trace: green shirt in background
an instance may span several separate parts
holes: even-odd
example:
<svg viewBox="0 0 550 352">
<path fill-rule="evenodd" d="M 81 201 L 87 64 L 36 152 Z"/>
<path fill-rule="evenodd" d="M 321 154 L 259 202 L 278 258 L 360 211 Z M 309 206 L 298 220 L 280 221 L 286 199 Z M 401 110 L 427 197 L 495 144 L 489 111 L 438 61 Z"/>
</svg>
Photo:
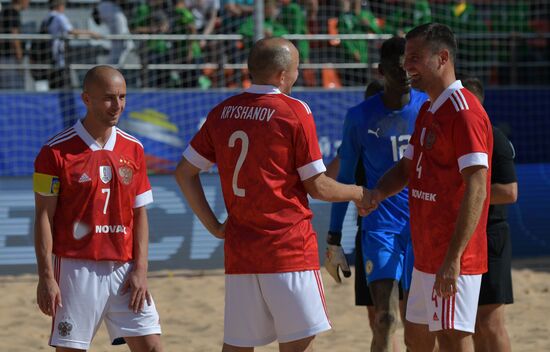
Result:
<svg viewBox="0 0 550 352">
<path fill-rule="evenodd" d="M 160 14 L 160 12 L 155 13 L 152 9 L 148 4 L 142 3 L 136 9 L 134 15 L 130 20 L 130 24 L 131 28 L 142 27 L 148 27 L 154 25 L 158 25 L 157 21 L 161 20 L 160 16 L 156 16 Z M 153 52 L 162 54 L 167 53 L 169 49 L 169 45 L 167 41 L 163 40 L 151 40 L 147 42 L 147 48 Z"/>
<path fill-rule="evenodd" d="M 448 25 L 458 36 L 458 52 L 459 64 L 464 65 L 470 64 L 480 66 L 474 62 L 487 61 L 489 58 L 489 54 L 491 50 L 491 42 L 487 39 L 464 36 L 470 34 L 480 34 L 487 33 L 488 29 L 476 8 L 472 4 L 465 1 L 459 1 L 452 4 L 444 5 L 436 7 L 434 16 L 436 21 Z"/>
<path fill-rule="evenodd" d="M 490 4 L 491 14 L 490 23 L 492 32 L 497 33 L 529 33 L 533 32 L 529 24 L 529 7 L 525 1 L 518 0 L 499 4 Z M 510 46 L 511 42 L 511 38 L 495 39 L 496 50 L 498 54 L 497 59 L 502 62 L 510 62 L 512 50 Z M 528 56 L 529 51 L 526 39 L 518 38 L 515 43 L 517 52 L 515 52 L 519 60 Z"/>
<path fill-rule="evenodd" d="M 255 32 L 255 22 L 253 16 L 249 16 L 241 26 L 238 33 L 244 36 L 243 41 L 244 39 L 245 48 L 248 52 L 252 46 L 254 38 Z M 289 34 L 286 28 L 282 24 L 275 20 L 271 19 L 265 19 L 264 24 L 264 32 L 269 33 L 271 37 L 280 37 L 286 34 Z"/>
<path fill-rule="evenodd" d="M 281 12 L 279 16 L 280 22 L 285 28 L 289 34 L 307 34 L 307 22 L 305 12 L 297 3 L 289 3 L 281 7 Z M 297 41 L 297 48 L 299 52 L 301 62 L 308 62 L 310 57 L 310 51 L 309 42 L 305 40 Z"/>
<path fill-rule="evenodd" d="M 402 2 L 402 5 L 397 7 L 388 15 L 383 29 L 385 33 L 398 34 L 406 33 L 416 26 L 426 23 L 432 22 L 432 14 L 428 0 L 418 0 L 413 3 L 407 2 Z"/>
<path fill-rule="evenodd" d="M 367 63 L 367 41 L 363 39 L 361 40 L 342 40 L 340 44 L 344 47 L 345 53 L 345 60 L 348 61 Z M 338 19 L 338 34 L 359 34 L 366 33 L 363 29 L 361 19 L 352 12 L 345 13 L 341 13 Z"/>
<path fill-rule="evenodd" d="M 193 34 L 189 27 L 194 26 L 195 20 L 194 16 L 190 10 L 186 8 L 175 8 L 174 10 L 175 16 L 172 31 L 172 33 L 177 34 Z M 197 41 L 183 40 L 175 42 L 176 46 L 177 55 L 181 55 L 183 58 L 187 57 L 189 49 L 189 44 L 191 45 L 192 57 L 195 58 L 200 58 L 202 53 L 199 43 Z"/>
</svg>

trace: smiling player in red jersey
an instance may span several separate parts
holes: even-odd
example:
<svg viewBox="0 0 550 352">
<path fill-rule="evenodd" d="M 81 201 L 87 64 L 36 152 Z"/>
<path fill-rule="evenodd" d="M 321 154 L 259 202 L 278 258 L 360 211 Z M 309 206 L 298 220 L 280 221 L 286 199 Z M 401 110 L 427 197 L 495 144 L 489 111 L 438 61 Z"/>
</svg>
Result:
<svg viewBox="0 0 550 352">
<path fill-rule="evenodd" d="M 132 351 L 161 351 L 159 316 L 147 288 L 148 223 L 145 206 L 153 201 L 151 189 L 146 172 L 143 147 L 137 139 L 115 127 L 126 103 L 126 83 L 120 72 L 108 66 L 98 66 L 88 71 L 84 80 L 82 99 L 87 109 L 85 118 L 50 139 L 42 148 L 35 162 L 34 184 L 36 213 L 35 240 L 39 280 L 37 291 L 37 303 L 43 313 L 53 317 L 50 345 L 60 351 L 87 350 L 100 323 L 104 319 L 113 344 L 127 343 Z"/>
<path fill-rule="evenodd" d="M 407 34 L 404 67 L 411 79 L 412 86 L 426 92 L 431 99 L 420 110 L 409 146 L 403 158 L 380 179 L 374 191 L 374 200 L 379 201 L 395 193 L 408 184 L 412 240 L 415 259 L 412 281 L 407 308 L 406 319 L 435 333 L 441 351 L 473 351 L 472 334 L 474 330 L 482 274 L 487 271 L 486 221 L 489 204 L 491 161 L 493 144 L 492 129 L 488 116 L 476 97 L 462 86 L 460 81 L 456 80 L 454 68 L 457 46 L 453 32 L 446 26 L 434 22 L 416 27 Z"/>
</svg>

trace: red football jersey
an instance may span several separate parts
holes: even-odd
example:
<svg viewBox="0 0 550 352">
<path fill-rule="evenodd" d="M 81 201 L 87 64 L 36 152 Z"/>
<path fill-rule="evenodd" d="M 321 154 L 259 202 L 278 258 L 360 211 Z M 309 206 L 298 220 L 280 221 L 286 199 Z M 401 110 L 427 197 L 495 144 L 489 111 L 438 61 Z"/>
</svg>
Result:
<svg viewBox="0 0 550 352">
<path fill-rule="evenodd" d="M 141 207 L 153 201 L 151 188 L 147 175 L 143 147 L 136 138 L 114 127 L 106 144 L 102 149 L 79 121 L 75 125 L 50 139 L 42 148 L 35 161 L 35 191 L 45 195 L 59 196 L 53 222 L 53 254 L 63 257 L 97 260 L 130 261 L 133 257 L 133 208 Z M 43 186 L 44 180 L 51 183 L 52 187 Z"/>
<path fill-rule="evenodd" d="M 479 222 L 461 258 L 461 274 L 480 274 L 487 271 L 487 257 L 486 226 L 490 195 L 490 168 L 493 145 L 492 128 L 488 116 L 476 97 L 462 86 L 459 80 L 450 85 L 431 105 L 428 101 L 420 110 L 410 144 L 405 156 L 412 160 L 409 181 L 409 200 L 411 231 L 415 260 L 414 267 L 421 271 L 429 273 L 436 273 L 443 262 L 451 239 L 454 233 L 460 205 L 466 188 L 461 174 L 462 169 L 476 165 L 488 167 L 487 186 L 487 196 Z"/>
<path fill-rule="evenodd" d="M 227 274 L 261 273 L 273 273 L 319 269 L 319 263 L 316 235 L 311 223 L 312 214 L 302 181 L 325 171 L 318 143 L 314 121 L 311 111 L 306 103 L 283 94 L 276 87 L 255 85 L 243 93 L 229 98 L 214 108 L 209 114 L 205 123 L 184 152 L 185 159 L 204 171 L 217 162 L 228 217 L 225 242 L 225 268 Z"/>
</svg>

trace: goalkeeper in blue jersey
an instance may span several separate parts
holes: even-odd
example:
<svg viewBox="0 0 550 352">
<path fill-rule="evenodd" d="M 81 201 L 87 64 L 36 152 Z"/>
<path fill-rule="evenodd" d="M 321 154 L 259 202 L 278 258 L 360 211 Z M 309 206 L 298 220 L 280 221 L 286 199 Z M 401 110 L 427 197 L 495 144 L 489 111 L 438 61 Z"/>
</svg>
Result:
<svg viewBox="0 0 550 352">
<path fill-rule="evenodd" d="M 362 161 L 367 181 L 367 189 L 374 187 L 379 178 L 402 157 L 414 128 L 418 111 L 427 98 L 427 94 L 411 89 L 410 80 L 402 67 L 405 44 L 405 38 L 394 37 L 384 42 L 381 48 L 379 71 L 384 78 L 384 87 L 383 91 L 367 99 L 358 105 L 348 110 L 345 120 L 342 142 L 339 153 L 340 165 L 337 181 L 350 184 L 355 182 L 355 170 L 358 163 Z M 412 249 L 409 228 L 409 214 L 407 189 L 383 201 L 376 210 L 362 220 L 362 248 L 363 260 L 370 292 L 373 300 L 375 313 L 371 351 L 389 351 L 398 320 L 399 291 L 398 286 L 400 280 L 405 291 L 409 290 L 413 264 Z M 336 281 L 340 283 L 338 268 L 348 268 L 340 243 L 342 225 L 349 203 L 334 203 L 332 206 L 330 228 L 327 238 L 328 247 L 325 265 Z M 406 346 L 412 350 L 430 351 L 434 343 L 428 332 L 414 324 L 405 322 Z"/>
</svg>

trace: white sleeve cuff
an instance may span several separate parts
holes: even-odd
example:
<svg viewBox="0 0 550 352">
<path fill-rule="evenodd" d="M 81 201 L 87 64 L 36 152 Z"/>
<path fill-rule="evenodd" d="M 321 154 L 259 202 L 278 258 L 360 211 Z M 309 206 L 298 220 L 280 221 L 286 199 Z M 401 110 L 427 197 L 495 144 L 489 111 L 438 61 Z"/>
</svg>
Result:
<svg viewBox="0 0 550 352">
<path fill-rule="evenodd" d="M 458 163 L 460 172 L 461 171 L 467 167 L 479 165 L 486 167 L 487 169 L 489 168 L 488 161 L 488 155 L 485 153 L 475 152 L 477 153 L 472 153 L 464 155 L 458 158 Z"/>
<path fill-rule="evenodd" d="M 319 159 L 300 167 L 297 170 L 299 174 L 302 181 L 311 178 L 311 177 L 326 171 L 326 168 L 324 164 L 322 159 Z"/>
<path fill-rule="evenodd" d="M 406 159 L 412 160 L 414 156 L 414 147 L 413 145 L 409 143 L 403 155 L 403 157 L 408 158 Z"/>
<path fill-rule="evenodd" d="M 152 190 L 149 190 L 145 192 L 136 196 L 134 206 L 132 207 L 137 208 L 144 206 L 153 202 L 153 197 Z"/>
<path fill-rule="evenodd" d="M 185 149 L 184 153 L 183 151 L 183 156 L 192 164 L 203 171 L 206 171 L 211 168 L 214 164 L 209 160 L 201 155 L 190 145 Z"/>
</svg>

